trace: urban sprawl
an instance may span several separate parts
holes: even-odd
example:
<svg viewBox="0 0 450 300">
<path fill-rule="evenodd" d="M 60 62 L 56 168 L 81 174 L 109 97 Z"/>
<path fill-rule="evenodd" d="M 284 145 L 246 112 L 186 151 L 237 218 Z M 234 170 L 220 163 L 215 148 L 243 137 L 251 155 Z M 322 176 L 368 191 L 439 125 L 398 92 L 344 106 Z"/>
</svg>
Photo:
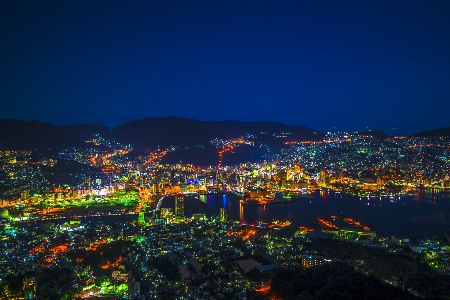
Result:
<svg viewBox="0 0 450 300">
<path fill-rule="evenodd" d="M 210 166 L 198 166 L 184 163 L 170 164 L 160 162 L 167 155 L 181 148 L 174 146 L 135 152 L 132 146 L 106 140 L 97 135 L 86 141 L 87 148 L 68 148 L 57 153 L 9 150 L 0 151 L 0 226 L 2 230 L 0 245 L 0 289 L 2 299 L 284 299 L 276 280 L 282 270 L 293 268 L 309 269 L 320 266 L 340 264 L 347 266 L 366 276 L 373 276 L 385 284 L 402 290 L 412 297 L 450 297 L 445 291 L 432 291 L 422 281 L 431 276 L 447 276 L 450 272 L 450 233 L 443 232 L 442 237 L 427 237 L 377 236 L 376 229 L 350 216 L 311 216 L 317 219 L 316 228 L 294 227 L 289 220 L 251 221 L 230 219 L 224 207 L 212 217 L 202 212 L 207 204 L 199 196 L 213 194 L 222 196 L 241 205 L 284 205 L 296 201 L 314 201 L 314 193 L 319 190 L 354 197 L 418 197 L 427 189 L 437 194 L 450 192 L 450 139 L 446 137 L 395 137 L 379 139 L 369 134 L 347 133 L 327 134 L 322 141 L 291 141 L 287 132 L 270 133 L 283 141 L 285 147 L 276 150 L 255 141 L 251 134 L 231 140 L 216 139 L 210 142 L 217 150 L 217 164 Z M 240 147 L 260 147 L 265 155 L 261 161 L 236 165 L 223 164 L 227 157 Z M 193 214 L 187 218 L 186 210 L 190 204 Z M 172 206 L 162 205 L 170 199 L 174 201 Z"/>
</svg>

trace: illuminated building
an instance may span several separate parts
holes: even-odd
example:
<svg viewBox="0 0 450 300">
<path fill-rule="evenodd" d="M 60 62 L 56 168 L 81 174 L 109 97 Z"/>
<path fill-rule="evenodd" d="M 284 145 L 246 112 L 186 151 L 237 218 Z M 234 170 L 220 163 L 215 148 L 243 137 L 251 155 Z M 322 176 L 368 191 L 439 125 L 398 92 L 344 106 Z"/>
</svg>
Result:
<svg viewBox="0 0 450 300">
<path fill-rule="evenodd" d="M 227 219 L 226 209 L 224 208 L 220 208 L 219 216 L 219 220 L 222 222 L 225 222 Z"/>
<path fill-rule="evenodd" d="M 160 210 L 160 214 L 161 216 L 165 216 L 172 215 L 171 209 L 167 208 L 165 208 L 161 207 Z"/>
<path fill-rule="evenodd" d="M 305 268 L 311 268 L 311 267 L 323 265 L 326 262 L 322 259 L 318 259 L 314 257 L 311 255 L 303 255 L 302 258 L 302 266 Z"/>
<path fill-rule="evenodd" d="M 164 185 L 161 183 L 153 183 L 152 189 L 153 187 L 153 193 L 156 194 L 157 194 L 164 190 Z"/>
<path fill-rule="evenodd" d="M 138 224 L 142 226 L 143 225 L 145 225 L 145 216 L 143 211 L 140 211 L 138 217 Z"/>
<path fill-rule="evenodd" d="M 112 277 L 115 281 L 124 282 L 128 282 L 130 277 L 130 274 L 128 273 L 122 273 L 119 271 L 113 271 L 112 273 Z"/>
<path fill-rule="evenodd" d="M 36 282 L 34 279 L 34 278 L 23 279 L 23 294 L 26 299 L 33 299 L 35 298 L 36 288 Z"/>
<path fill-rule="evenodd" d="M 327 184 L 327 172 L 324 170 L 323 169 L 320 173 L 320 179 L 322 184 L 326 186 Z"/>
<path fill-rule="evenodd" d="M 136 189 L 136 187 L 135 183 L 131 180 L 130 180 L 126 182 L 125 183 L 125 190 L 128 191 L 132 191 Z"/>
<path fill-rule="evenodd" d="M 325 257 L 324 256 L 312 255 L 307 254 L 302 256 L 302 265 L 304 268 L 308 268 L 322 265 L 326 263 L 336 262 L 343 263 L 348 263 L 348 261 L 343 260 L 335 258 Z"/>
<path fill-rule="evenodd" d="M 184 218 L 184 195 L 180 194 L 175 196 L 175 204 L 174 213 L 176 217 Z"/>
<path fill-rule="evenodd" d="M 166 225 L 170 224 L 170 219 L 166 217 L 164 217 L 159 218 L 153 218 L 153 224 L 156 225 Z"/>
<path fill-rule="evenodd" d="M 204 214 L 193 214 L 192 216 L 192 220 L 202 221 L 206 221 L 207 219 L 206 215 Z"/>
<path fill-rule="evenodd" d="M 24 201 L 29 200 L 30 198 L 30 194 L 29 190 L 25 190 L 21 192 L 21 200 Z"/>
</svg>

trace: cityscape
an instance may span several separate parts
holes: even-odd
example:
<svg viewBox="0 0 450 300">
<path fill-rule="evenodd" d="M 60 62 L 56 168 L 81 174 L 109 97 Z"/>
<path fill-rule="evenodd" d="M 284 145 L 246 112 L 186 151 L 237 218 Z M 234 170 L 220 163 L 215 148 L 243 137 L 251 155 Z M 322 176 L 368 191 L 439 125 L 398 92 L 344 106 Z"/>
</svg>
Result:
<svg viewBox="0 0 450 300">
<path fill-rule="evenodd" d="M 399 298 L 445 298 L 449 296 L 447 277 L 450 273 L 450 229 L 447 220 L 432 228 L 422 223 L 408 223 L 408 231 L 402 233 L 398 224 L 382 217 L 376 224 L 367 214 L 348 215 L 342 211 L 364 204 L 370 211 L 380 207 L 385 217 L 393 207 L 415 207 L 415 214 L 428 207 L 436 207 L 444 213 L 435 218 L 448 218 L 450 149 L 449 136 L 389 136 L 377 130 L 362 132 L 325 133 L 317 140 L 292 140 L 290 132 L 250 133 L 231 139 L 216 138 L 196 148 L 213 147 L 217 163 L 208 166 L 162 162 L 171 153 L 185 150 L 177 146 L 140 150 L 94 133 L 81 148 L 69 147 L 58 150 L 1 150 L 1 225 L 2 231 L 1 290 L 3 299 L 290 299 L 296 295 L 315 298 L 320 292 L 331 298 L 334 294 L 306 282 L 310 275 L 326 269 L 326 275 L 344 271 L 354 281 L 372 278 L 365 290 L 356 292 L 368 298 L 388 298 L 395 294 Z M 225 162 L 241 147 L 264 148 L 262 160 L 231 165 Z M 280 140 L 283 146 L 275 150 L 260 141 L 261 134 Z M 286 283 L 282 278 L 294 270 L 299 282 Z M 370 294 L 377 284 L 382 285 L 377 296 Z M 338 201 L 336 209 L 331 201 Z M 324 211 L 335 211 L 327 216 Z M 390 224 L 385 230 L 382 223 Z"/>
<path fill-rule="evenodd" d="M 23 1 L 1 0 L 0 5 L 0 300 L 247 300 L 450 299 L 450 0 L 363 0 L 130 0 Z"/>
</svg>

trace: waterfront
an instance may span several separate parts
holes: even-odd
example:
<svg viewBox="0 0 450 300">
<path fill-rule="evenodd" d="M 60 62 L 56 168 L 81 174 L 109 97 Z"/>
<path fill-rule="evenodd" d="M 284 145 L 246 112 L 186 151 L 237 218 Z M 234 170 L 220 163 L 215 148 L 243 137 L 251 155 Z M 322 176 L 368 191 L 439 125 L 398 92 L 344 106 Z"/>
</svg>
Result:
<svg viewBox="0 0 450 300">
<path fill-rule="evenodd" d="M 388 237 L 395 235 L 410 237 L 415 236 L 429 237 L 436 236 L 444 236 L 445 232 L 450 230 L 450 193 L 434 193 L 429 190 L 417 196 L 381 197 L 352 197 L 328 191 L 318 191 L 313 194 L 314 199 L 304 199 L 289 203 L 261 205 L 245 205 L 241 203 L 239 197 L 229 194 L 189 195 L 184 196 L 193 204 L 196 198 L 211 208 L 209 209 L 196 210 L 197 207 L 204 207 L 204 205 L 198 205 L 193 209 L 186 208 L 185 216 L 189 218 L 195 213 L 202 213 L 209 217 L 219 213 L 220 208 L 226 208 L 227 215 L 232 220 L 246 221 L 248 223 L 255 223 L 259 220 L 270 222 L 277 219 L 291 221 L 293 226 L 303 226 L 318 228 L 316 217 L 328 218 L 332 216 L 348 216 L 370 227 L 380 236 Z M 119 215 L 85 216 L 80 218 L 83 223 L 103 221 L 108 222 L 129 222 L 137 219 L 137 214 L 123 214 Z M 44 220 L 32 222 L 22 222 L 21 227 L 30 224 L 50 222 L 61 224 L 68 221 L 67 217 L 53 220 Z M 162 207 L 169 207 L 173 203 L 172 196 L 167 196 Z M 347 224 L 334 222 L 340 227 L 351 227 Z M 153 214 L 147 212 L 145 216 L 149 217 Z"/>
<path fill-rule="evenodd" d="M 261 220 L 270 223 L 273 219 L 290 220 L 293 226 L 305 226 L 319 228 L 316 224 L 316 217 L 347 216 L 351 217 L 363 224 L 370 224 L 372 229 L 376 231 L 378 236 L 384 236 L 389 237 L 393 235 L 408 236 L 421 236 L 425 237 L 438 236 L 444 236 L 446 230 L 450 230 L 450 194 L 439 193 L 435 194 L 429 191 L 418 196 L 404 196 L 393 198 L 386 197 L 354 198 L 336 193 L 323 191 L 314 193 L 314 200 L 302 200 L 286 204 L 254 205 L 242 205 L 235 196 L 218 194 L 196 196 L 202 201 L 208 204 L 211 208 L 210 210 L 194 211 L 185 212 L 187 217 L 191 217 L 193 213 L 205 213 L 208 217 L 217 214 L 222 207 L 226 208 L 229 219 L 244 221 L 251 223 Z"/>
<path fill-rule="evenodd" d="M 72 273 L 70 278 L 55 284 L 59 299 L 63 298 L 61 287 L 77 282 L 77 286 L 70 286 L 71 292 L 81 296 L 113 294 L 121 296 L 134 294 L 145 295 L 145 299 L 156 299 L 163 287 L 179 299 L 193 293 L 204 296 L 210 292 L 203 283 L 218 275 L 228 277 L 233 274 L 229 282 L 217 281 L 218 291 L 233 296 L 245 292 L 256 294 L 265 285 L 258 281 L 262 278 L 239 271 L 233 262 L 272 263 L 268 266 L 302 266 L 306 272 L 311 266 L 318 266 L 334 260 L 349 263 L 356 267 L 360 274 L 368 274 L 368 269 L 385 282 L 398 286 L 405 285 L 412 294 L 429 295 L 435 286 L 443 286 L 444 276 L 431 285 L 421 285 L 420 281 L 428 275 L 424 272 L 449 272 L 447 240 L 432 236 L 442 237 L 448 228 L 449 193 L 423 193 L 415 198 L 410 197 L 384 198 L 354 198 L 325 190 L 313 193 L 313 200 L 303 199 L 296 202 L 261 205 L 243 205 L 239 198 L 231 194 L 185 194 L 182 208 L 187 220 L 160 226 L 145 226 L 137 213 L 99 214 L 79 217 L 81 222 L 71 222 L 62 226 L 54 226 L 50 223 L 62 225 L 77 216 L 20 223 L 4 228 L 6 242 L 2 246 L 5 257 L 0 264 L 14 270 L 24 269 L 29 274 L 41 274 L 42 269 L 59 272 L 55 267 L 63 265 Z M 368 225 L 382 238 L 378 238 L 370 231 L 356 238 L 351 231 L 343 230 L 322 235 L 318 223 L 328 224 L 328 220 L 342 229 L 351 227 L 350 223 Z M 401 263 L 406 261 L 411 267 L 414 258 L 399 245 L 399 235 L 406 237 L 423 236 L 423 239 L 412 239 L 411 249 L 422 258 L 417 263 L 427 263 L 431 268 L 418 267 L 419 273 Z M 248 224 L 260 220 L 269 222 L 275 219 L 291 221 L 294 228 L 284 227 L 290 222 L 279 222 L 264 228 L 239 224 L 233 220 L 246 220 Z M 156 198 L 159 208 L 168 208 L 175 212 L 175 196 L 166 195 Z M 204 214 L 210 217 L 219 213 L 221 208 L 225 208 L 231 221 L 198 218 L 188 219 L 194 214 Z M 125 268 L 130 271 L 124 275 L 135 285 L 124 284 L 119 277 L 115 278 L 114 274 Z M 160 210 L 147 207 L 146 222 L 150 225 L 153 215 L 158 216 Z M 157 268 L 159 260 L 171 268 L 175 277 L 167 278 L 167 269 Z M 38 278 L 36 285 L 39 293 L 45 293 L 49 287 Z M 198 283 L 193 286 L 181 279 L 180 274 L 186 278 L 197 277 Z M 308 229 L 297 230 L 299 225 L 317 228 L 312 234 Z M 388 281 L 395 276 L 407 273 L 400 281 Z M 92 283 L 96 277 L 101 278 L 101 283 Z M 124 260 L 122 254 L 133 252 Z M 112 277 L 104 276 L 107 271 L 113 273 Z M 310 254 L 327 252 L 326 256 Z M 332 239 L 321 239 L 324 235 Z"/>
</svg>

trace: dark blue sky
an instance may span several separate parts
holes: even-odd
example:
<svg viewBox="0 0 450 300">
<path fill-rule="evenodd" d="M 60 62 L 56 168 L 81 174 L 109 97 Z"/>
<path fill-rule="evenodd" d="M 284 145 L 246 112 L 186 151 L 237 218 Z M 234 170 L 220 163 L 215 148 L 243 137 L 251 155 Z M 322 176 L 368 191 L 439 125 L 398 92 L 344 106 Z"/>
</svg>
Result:
<svg viewBox="0 0 450 300">
<path fill-rule="evenodd" d="M 139 118 L 171 115 L 202 120 L 280 121 L 289 124 L 307 126 L 320 131 L 373 128 L 378 128 L 392 134 L 401 134 L 450 126 L 450 1 L 209 1 L 22 1 L 2 0 L 0 4 L 0 118 L 36 119 L 59 125 L 78 122 L 112 125 Z"/>
</svg>

